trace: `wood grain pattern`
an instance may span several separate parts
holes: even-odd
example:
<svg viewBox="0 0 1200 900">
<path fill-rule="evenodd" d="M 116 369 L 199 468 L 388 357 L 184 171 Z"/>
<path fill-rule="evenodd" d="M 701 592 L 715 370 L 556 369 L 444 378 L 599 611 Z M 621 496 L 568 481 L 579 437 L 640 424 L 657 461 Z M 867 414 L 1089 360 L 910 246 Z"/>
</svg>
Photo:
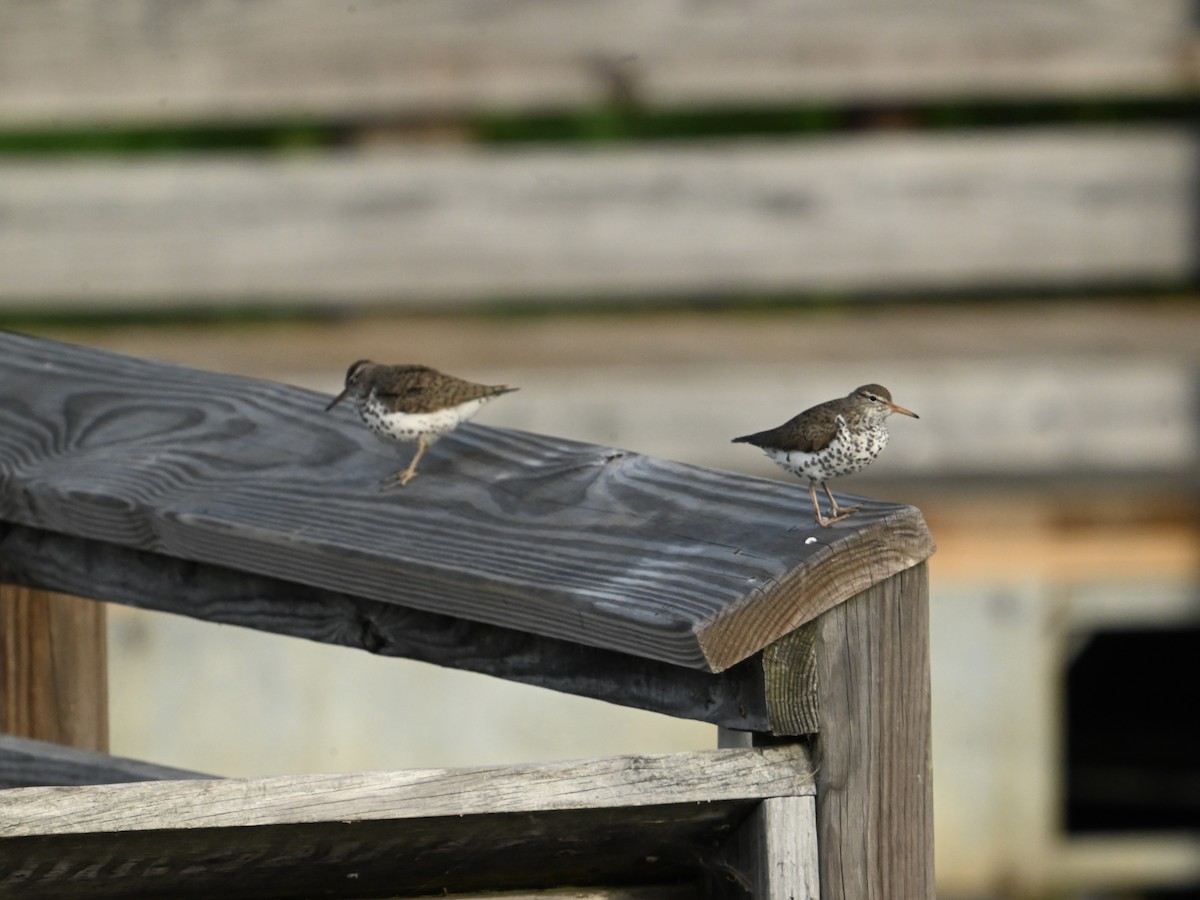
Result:
<svg viewBox="0 0 1200 900">
<path fill-rule="evenodd" d="M 818 624 L 814 621 L 804 624 L 768 646 L 762 653 L 763 683 L 770 727 L 763 730 L 775 735 L 797 736 L 815 734 L 821 730 L 820 707 L 816 657 L 817 653 Z"/>
<path fill-rule="evenodd" d="M 1191 91 L 1194 87 L 1195 23 L 1187 0 L 1140 3 L 1060 0 L 1051 5 L 918 0 L 882 5 L 863 0 L 681 4 L 658 0 L 594 0 L 578 3 L 512 2 L 498 5 L 474 0 L 410 0 L 402 5 L 368 0 L 346 7 L 309 0 L 247 4 L 215 0 L 165 5 L 151 0 L 111 0 L 80 17 L 68 1 L 7 3 L 0 32 L 0 121 L 49 127 L 109 120 L 136 122 L 332 118 L 337 119 L 451 116 L 498 109 L 524 111 L 630 101 L 650 107 L 810 101 L 877 102 L 939 97 L 1086 96 Z"/>
<path fill-rule="evenodd" d="M 321 412 L 327 397 L 281 385 L 203 372 L 13 335 L 0 335 L 0 520 L 181 559 L 216 565 L 707 671 L 720 672 L 796 627 L 798 569 L 812 567 L 822 595 L 807 607 L 813 614 L 850 596 L 862 584 L 861 568 L 877 581 L 927 557 L 934 548 L 917 510 L 868 500 L 849 528 L 818 529 L 803 514 L 806 489 L 575 442 L 477 426 L 461 427 L 427 454 L 421 477 L 401 493 L 378 491 L 376 482 L 395 467 L 395 459 L 347 411 Z M 855 552 L 861 546 L 890 548 L 883 558 Z"/>
<path fill-rule="evenodd" d="M 208 777 L 193 772 L 66 746 L 59 743 L 20 738 L 2 733 L 0 737 L 0 788 L 44 786 L 87 785 L 155 780 L 173 780 Z"/>
<path fill-rule="evenodd" d="M 707 886 L 721 884 L 703 863 L 752 810 L 756 801 L 740 800 L 644 807 L 545 811 L 369 821 L 325 821 L 279 826 L 124 832 L 0 839 L 0 893 L 50 900 L 144 897 L 249 900 L 261 898 L 394 898 L 400 896 L 461 896 L 463 892 L 527 891 L 563 885 L 585 886 L 590 891 L 614 885 L 634 885 L 649 890 L 683 886 L 693 898 Z M 678 900 L 678 894 L 638 893 L 632 900 Z"/>
<path fill-rule="evenodd" d="M 37 585 L 72 594 L 87 594 L 97 599 L 360 649 L 381 655 L 408 658 L 688 719 L 708 722 L 745 732 L 771 730 L 773 718 L 764 699 L 763 665 L 757 655 L 715 674 L 597 648 L 281 580 L 24 527 L 0 524 L 0 581 Z"/>
<path fill-rule="evenodd" d="M 811 796 L 815 791 L 811 765 L 802 745 L 606 758 L 527 765 L 188 781 L 91 786 L 85 789 L 53 787 L 27 788 L 5 792 L 0 809 L 1 838 L 201 828 L 235 828 L 343 821 L 361 822 L 597 808 L 640 807 L 786 796 Z"/>
<path fill-rule="evenodd" d="M 421 150 L 297 160 L 176 158 L 108 161 L 1 161 L 0 300 L 10 309 L 53 300 L 57 308 L 191 307 L 198 302 L 343 305 L 370 303 L 442 309 L 487 299 L 543 299 L 557 303 L 661 295 L 739 296 L 756 292 L 900 290 L 1186 281 L 1198 267 L 1192 229 L 1196 136 L 1186 129 L 1142 127 L 1134 131 L 1088 128 L 923 135 L 860 135 L 803 141 L 752 141 L 493 152 Z"/>
<path fill-rule="evenodd" d="M 934 897 L 927 566 L 923 564 L 882 581 L 817 619 L 817 674 L 821 727 L 816 741 L 818 797 L 817 810 L 822 897 L 828 900 L 883 900 Z"/>
<path fill-rule="evenodd" d="M 0 894 L 15 888 L 49 898 L 145 895 L 191 897 L 323 896 L 352 897 L 570 885 L 693 883 L 717 886 L 726 872 L 709 864 L 723 843 L 744 843 L 731 838 L 764 798 L 808 799 L 811 824 L 812 768 L 803 747 L 782 747 L 653 756 L 631 756 L 523 766 L 127 784 L 64 788 L 28 788 L 3 791 L 0 806 Z"/>
<path fill-rule="evenodd" d="M 882 573 L 902 571 L 916 565 L 934 552 L 934 543 L 922 517 L 907 507 L 885 518 L 882 529 L 877 522 L 863 523 L 856 520 L 857 514 L 843 523 L 849 533 L 827 541 L 818 540 L 813 546 L 825 545 L 803 565 L 769 587 L 783 602 L 763 603 L 752 597 L 747 598 L 742 607 L 713 621 L 698 637 L 707 657 L 718 668 L 762 649 L 761 636 L 769 633 L 783 638 L 822 613 L 879 581 Z"/>
<path fill-rule="evenodd" d="M 104 605 L 75 597 L 0 582 L 0 732 L 98 751 L 108 750 L 108 730 L 106 620 Z"/>
</svg>

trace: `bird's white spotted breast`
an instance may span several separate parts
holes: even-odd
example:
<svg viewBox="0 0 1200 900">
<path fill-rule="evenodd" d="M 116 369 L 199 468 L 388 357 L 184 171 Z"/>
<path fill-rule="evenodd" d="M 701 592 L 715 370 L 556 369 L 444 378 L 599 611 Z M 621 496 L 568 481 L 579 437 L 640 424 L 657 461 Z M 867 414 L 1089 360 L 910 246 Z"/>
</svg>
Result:
<svg viewBox="0 0 1200 900">
<path fill-rule="evenodd" d="M 765 449 L 765 453 L 784 469 L 797 475 L 817 481 L 822 481 L 855 473 L 866 467 L 887 445 L 889 433 L 885 430 L 864 432 L 852 438 L 845 429 L 840 429 L 839 435 L 823 450 L 818 453 L 805 452 L 797 450 Z"/>
<path fill-rule="evenodd" d="M 361 404 L 359 409 L 362 419 L 373 432 L 384 439 L 402 442 L 414 442 L 424 436 L 426 443 L 431 443 L 439 437 L 473 416 L 490 398 L 485 397 L 468 401 L 462 404 L 428 413 L 386 413 L 381 405 L 368 401 Z"/>
</svg>

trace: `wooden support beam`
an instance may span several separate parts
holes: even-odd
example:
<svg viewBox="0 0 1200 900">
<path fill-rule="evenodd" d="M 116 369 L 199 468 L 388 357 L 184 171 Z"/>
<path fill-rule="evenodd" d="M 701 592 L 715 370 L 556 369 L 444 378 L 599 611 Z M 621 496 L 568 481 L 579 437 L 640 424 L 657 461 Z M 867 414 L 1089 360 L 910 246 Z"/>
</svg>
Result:
<svg viewBox="0 0 1200 900">
<path fill-rule="evenodd" d="M 104 752 L 108 747 L 106 618 L 104 605 L 90 600 L 5 583 L 0 585 L 0 732 Z"/>
<path fill-rule="evenodd" d="M 927 565 L 923 564 L 884 580 L 817 618 L 816 662 L 821 731 L 816 739 L 818 840 L 823 900 L 930 900 L 934 898 Z"/>
<path fill-rule="evenodd" d="M 794 736 L 816 734 L 821 728 L 820 705 L 816 669 L 817 621 L 810 621 L 766 647 L 762 653 L 765 701 L 772 734 Z"/>
<path fill-rule="evenodd" d="M 818 845 L 814 796 L 790 796 L 764 799 L 744 822 L 718 856 L 719 865 L 727 870 L 729 878 L 757 900 L 819 900 Z"/>
</svg>

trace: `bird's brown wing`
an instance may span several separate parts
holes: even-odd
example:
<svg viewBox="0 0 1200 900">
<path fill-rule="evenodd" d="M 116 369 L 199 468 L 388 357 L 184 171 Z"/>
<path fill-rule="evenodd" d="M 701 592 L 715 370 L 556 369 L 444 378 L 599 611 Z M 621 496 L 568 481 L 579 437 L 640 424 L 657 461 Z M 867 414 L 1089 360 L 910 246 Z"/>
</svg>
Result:
<svg viewBox="0 0 1200 900">
<path fill-rule="evenodd" d="M 800 413 L 776 428 L 735 439 L 735 442 L 745 442 L 765 449 L 780 450 L 785 452 L 796 451 L 811 453 L 825 449 L 837 435 L 836 410 L 831 403 L 824 403 Z"/>
<path fill-rule="evenodd" d="M 838 434 L 837 413 L 831 410 L 827 416 L 822 409 L 822 415 L 812 415 L 797 423 L 797 448 L 807 452 L 818 452 L 827 448 Z"/>
<path fill-rule="evenodd" d="M 479 384 L 442 373 L 429 367 L 414 365 L 395 367 L 387 382 L 376 387 L 376 393 L 386 404 L 390 411 L 419 414 L 433 412 L 481 398 L 495 396 L 516 389 L 505 386 L 494 386 Z"/>
</svg>

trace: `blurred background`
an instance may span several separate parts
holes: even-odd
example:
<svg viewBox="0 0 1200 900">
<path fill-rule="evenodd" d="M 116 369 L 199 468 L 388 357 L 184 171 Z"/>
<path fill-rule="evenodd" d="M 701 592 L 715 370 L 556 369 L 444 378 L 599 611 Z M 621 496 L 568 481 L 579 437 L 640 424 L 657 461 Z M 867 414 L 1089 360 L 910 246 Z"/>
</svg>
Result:
<svg viewBox="0 0 1200 900">
<path fill-rule="evenodd" d="M 334 392 L 354 359 L 426 363 L 469 379 L 522 386 L 477 420 L 766 476 L 784 477 L 762 454 L 727 441 L 875 380 L 922 418 L 893 420 L 891 446 L 869 470 L 839 488 L 920 506 L 940 547 L 931 564 L 936 859 L 942 898 L 1180 898 L 1200 895 L 1200 283 L 1200 16 L 1194 2 L 957 0 L 707 0 L 317 2 L 313 0 L 115 0 L 91 5 L 29 0 L 0 7 L 0 328 Z M 225 775 L 461 765 L 715 747 L 715 729 L 419 664 L 116 607 L 110 610 L 112 753 Z"/>
</svg>

